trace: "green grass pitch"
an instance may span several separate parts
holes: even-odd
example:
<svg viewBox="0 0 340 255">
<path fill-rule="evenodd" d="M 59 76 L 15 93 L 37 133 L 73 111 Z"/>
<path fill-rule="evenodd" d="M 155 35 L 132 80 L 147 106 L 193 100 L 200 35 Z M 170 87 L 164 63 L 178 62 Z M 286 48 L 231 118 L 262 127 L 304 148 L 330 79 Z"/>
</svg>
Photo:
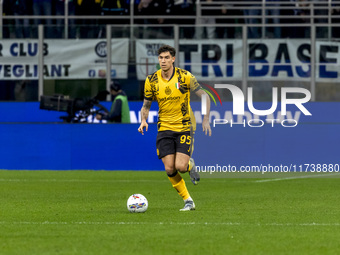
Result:
<svg viewBox="0 0 340 255">
<path fill-rule="evenodd" d="M 196 204 L 196 210 L 189 212 L 178 212 L 183 206 L 183 202 L 171 185 L 164 171 L 12 171 L 0 170 L 0 255 L 13 254 L 83 254 L 253 254 L 340 254 L 340 213 L 339 178 L 321 178 L 313 176 L 292 176 L 286 178 L 287 174 L 272 178 L 264 178 L 260 176 L 249 178 L 242 176 L 230 178 L 226 175 L 205 175 L 197 186 L 192 185 L 187 174 L 184 175 L 188 189 Z M 149 207 L 146 213 L 129 213 L 126 207 L 127 198 L 134 193 L 140 193 L 146 196 L 149 202 Z"/>
</svg>

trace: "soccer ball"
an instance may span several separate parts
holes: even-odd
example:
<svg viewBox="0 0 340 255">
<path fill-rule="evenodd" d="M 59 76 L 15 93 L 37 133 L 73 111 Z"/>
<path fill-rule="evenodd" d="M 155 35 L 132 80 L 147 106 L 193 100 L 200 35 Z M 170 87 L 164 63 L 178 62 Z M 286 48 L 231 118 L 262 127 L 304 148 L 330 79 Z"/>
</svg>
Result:
<svg viewBox="0 0 340 255">
<path fill-rule="evenodd" d="M 148 206 L 148 202 L 146 198 L 141 194 L 134 194 L 130 196 L 127 201 L 127 209 L 131 212 L 144 212 L 147 210 Z"/>
</svg>

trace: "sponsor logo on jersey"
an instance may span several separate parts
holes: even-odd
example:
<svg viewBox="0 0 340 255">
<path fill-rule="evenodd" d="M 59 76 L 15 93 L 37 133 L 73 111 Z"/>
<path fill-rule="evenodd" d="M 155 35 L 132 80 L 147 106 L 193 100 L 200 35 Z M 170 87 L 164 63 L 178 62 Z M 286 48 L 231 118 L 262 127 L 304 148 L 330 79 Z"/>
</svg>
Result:
<svg viewBox="0 0 340 255">
<path fill-rule="evenodd" d="M 168 97 L 164 97 L 159 99 L 159 102 L 163 102 L 164 101 L 169 100 L 173 101 L 181 99 L 180 98 L 180 96 L 170 97 L 172 96 Z"/>
</svg>

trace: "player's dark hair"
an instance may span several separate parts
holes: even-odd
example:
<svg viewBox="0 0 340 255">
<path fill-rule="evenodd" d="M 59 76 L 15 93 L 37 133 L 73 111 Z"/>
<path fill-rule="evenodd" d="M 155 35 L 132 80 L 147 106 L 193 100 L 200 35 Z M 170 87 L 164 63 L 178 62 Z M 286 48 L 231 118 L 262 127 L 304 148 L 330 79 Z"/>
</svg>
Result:
<svg viewBox="0 0 340 255">
<path fill-rule="evenodd" d="M 158 50 L 158 55 L 160 55 L 160 54 L 165 52 L 169 52 L 172 57 L 175 57 L 176 53 L 176 52 L 175 48 L 172 47 L 168 45 L 165 45 L 161 46 Z"/>
</svg>

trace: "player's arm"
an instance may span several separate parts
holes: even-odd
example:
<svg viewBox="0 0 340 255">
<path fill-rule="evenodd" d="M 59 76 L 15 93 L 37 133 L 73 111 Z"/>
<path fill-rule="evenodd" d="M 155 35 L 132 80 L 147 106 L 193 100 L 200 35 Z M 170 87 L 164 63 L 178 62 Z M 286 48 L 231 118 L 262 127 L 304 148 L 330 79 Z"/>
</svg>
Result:
<svg viewBox="0 0 340 255">
<path fill-rule="evenodd" d="M 201 98 L 202 101 L 203 94 L 205 96 L 206 100 L 206 116 L 205 114 L 203 120 L 202 124 L 203 132 L 205 132 L 205 134 L 209 133 L 209 136 L 211 136 L 211 132 L 212 133 L 209 121 L 210 111 L 210 98 L 204 90 L 200 89 L 199 89 L 195 91 L 195 94 Z"/>
<path fill-rule="evenodd" d="M 143 131 L 145 127 L 145 131 L 148 131 L 148 125 L 147 121 L 148 117 L 152 102 L 151 100 L 144 99 L 143 105 L 141 109 L 141 123 L 138 129 L 138 133 L 139 131 L 143 136 L 144 134 L 144 133 Z"/>
</svg>

